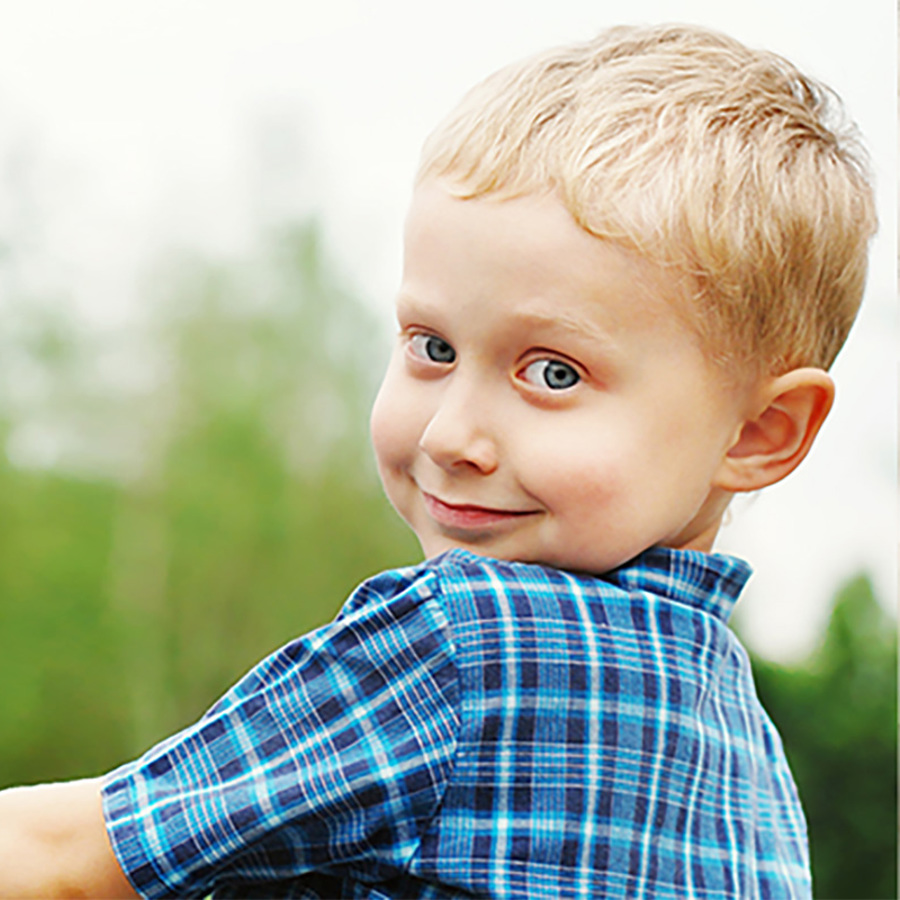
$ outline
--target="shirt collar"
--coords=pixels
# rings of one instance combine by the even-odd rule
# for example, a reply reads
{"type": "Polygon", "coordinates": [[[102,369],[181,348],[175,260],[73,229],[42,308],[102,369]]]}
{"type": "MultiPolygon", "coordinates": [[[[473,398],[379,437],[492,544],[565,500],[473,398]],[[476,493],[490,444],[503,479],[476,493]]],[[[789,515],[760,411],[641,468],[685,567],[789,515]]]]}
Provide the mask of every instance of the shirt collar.
{"type": "Polygon", "coordinates": [[[743,588],[752,573],[751,567],[743,560],[726,554],[652,547],[621,566],[603,575],[601,579],[626,590],[643,591],[656,594],[703,611],[727,622],[743,588]]]}

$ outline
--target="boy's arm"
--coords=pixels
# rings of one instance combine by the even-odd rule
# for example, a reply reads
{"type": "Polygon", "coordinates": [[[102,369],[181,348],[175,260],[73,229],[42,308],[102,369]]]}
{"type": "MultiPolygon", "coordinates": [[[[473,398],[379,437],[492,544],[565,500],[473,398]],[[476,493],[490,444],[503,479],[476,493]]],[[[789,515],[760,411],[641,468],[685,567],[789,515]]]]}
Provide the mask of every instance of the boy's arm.
{"type": "Polygon", "coordinates": [[[89,779],[5,790],[0,793],[0,898],[71,897],[114,898],[133,898],[138,896],[124,875],[114,855],[107,836],[100,796],[101,779],[89,779]]]}

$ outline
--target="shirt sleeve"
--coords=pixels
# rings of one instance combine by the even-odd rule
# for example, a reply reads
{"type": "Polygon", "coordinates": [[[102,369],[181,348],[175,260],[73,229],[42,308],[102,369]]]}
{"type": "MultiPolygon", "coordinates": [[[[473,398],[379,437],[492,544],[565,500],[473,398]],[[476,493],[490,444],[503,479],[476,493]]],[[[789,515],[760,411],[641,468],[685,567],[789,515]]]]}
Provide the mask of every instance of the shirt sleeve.
{"type": "Polygon", "coordinates": [[[292,642],[257,665],[198,722],[108,775],[102,797],[112,847],[136,890],[148,897],[204,897],[214,890],[294,878],[315,872],[378,880],[396,875],[410,860],[443,795],[457,746],[459,688],[450,631],[438,599],[434,573],[402,571],[380,575],[360,588],[335,622],[292,642]]]}

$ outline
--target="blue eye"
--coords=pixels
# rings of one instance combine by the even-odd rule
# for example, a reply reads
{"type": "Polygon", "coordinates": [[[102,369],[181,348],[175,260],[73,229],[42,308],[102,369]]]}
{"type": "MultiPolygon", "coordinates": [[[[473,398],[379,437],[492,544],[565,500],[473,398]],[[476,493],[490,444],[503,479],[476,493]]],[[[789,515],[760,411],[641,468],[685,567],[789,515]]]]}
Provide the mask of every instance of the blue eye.
{"type": "Polygon", "coordinates": [[[450,344],[437,336],[426,334],[417,334],[412,336],[409,346],[415,356],[428,361],[444,365],[453,363],[456,358],[456,352],[450,344]]]}
{"type": "Polygon", "coordinates": [[[523,379],[536,386],[556,391],[563,390],[573,387],[582,379],[573,366],[558,360],[542,359],[529,364],[523,372],[523,379]]]}

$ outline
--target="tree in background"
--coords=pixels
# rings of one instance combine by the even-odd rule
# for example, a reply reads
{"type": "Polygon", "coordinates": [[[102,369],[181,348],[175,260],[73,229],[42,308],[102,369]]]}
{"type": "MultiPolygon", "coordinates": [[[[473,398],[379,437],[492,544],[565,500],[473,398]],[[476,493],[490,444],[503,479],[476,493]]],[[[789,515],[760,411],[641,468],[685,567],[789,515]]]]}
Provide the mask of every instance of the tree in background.
{"type": "Polygon", "coordinates": [[[871,900],[897,897],[897,628],[877,603],[869,579],[861,576],[847,583],[838,593],[823,645],[801,666],[789,670],[756,658],[754,666],[759,696],[779,728],[807,814],[816,896],[825,900],[871,900]]]}
{"type": "Polygon", "coordinates": [[[122,666],[135,659],[143,672],[135,682],[141,744],[191,720],[248,667],[285,640],[327,621],[358,581],[387,566],[410,562],[415,556],[414,542],[383,499],[368,445],[368,408],[384,362],[372,316],[338,285],[322,259],[317,230],[309,225],[282,232],[254,260],[226,267],[193,260],[179,266],[163,284],[166,298],[155,330],[165,358],[166,381],[155,401],[154,445],[138,479],[130,487],[117,520],[114,603],[134,621],[122,666]]]}
{"type": "Polygon", "coordinates": [[[384,361],[372,316],[337,282],[322,257],[315,225],[283,230],[248,260],[224,264],[191,257],[170,263],[154,276],[156,320],[138,343],[152,376],[140,390],[109,382],[103,399],[91,394],[72,361],[94,359],[77,328],[62,329],[51,315],[29,316],[27,303],[5,335],[30,335],[19,353],[37,371],[45,389],[0,409],[8,446],[35,424],[55,423],[58,464],[22,470],[0,457],[0,716],[5,724],[0,749],[0,784],[71,777],[109,769],[199,716],[227,686],[275,646],[328,620],[357,583],[382,568],[414,561],[417,545],[382,496],[368,446],[368,408],[384,361]],[[88,466],[78,451],[94,435],[97,409],[120,424],[101,435],[107,445],[88,466]]]}

